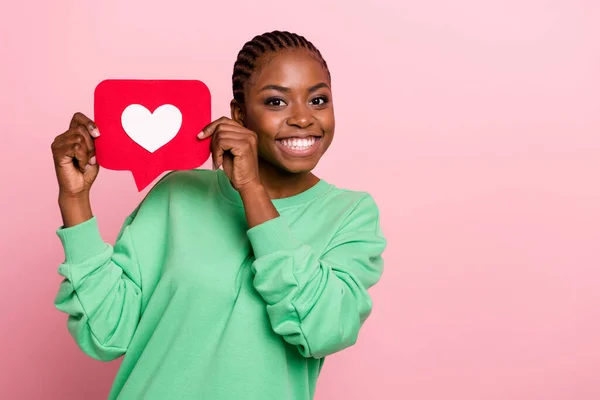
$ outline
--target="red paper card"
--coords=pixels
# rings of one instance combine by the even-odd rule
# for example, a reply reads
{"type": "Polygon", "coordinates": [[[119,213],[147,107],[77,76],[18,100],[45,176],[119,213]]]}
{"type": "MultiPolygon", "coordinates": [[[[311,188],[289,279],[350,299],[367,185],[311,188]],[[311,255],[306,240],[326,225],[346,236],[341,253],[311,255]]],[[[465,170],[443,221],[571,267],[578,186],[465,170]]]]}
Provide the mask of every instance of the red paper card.
{"type": "Polygon", "coordinates": [[[210,92],[203,82],[195,80],[104,80],[96,87],[94,98],[94,118],[101,135],[95,141],[97,162],[101,167],[113,170],[128,170],[132,172],[138,191],[142,190],[164,171],[192,169],[200,166],[210,157],[210,139],[198,140],[197,136],[203,128],[211,122],[211,103],[210,92]]]}

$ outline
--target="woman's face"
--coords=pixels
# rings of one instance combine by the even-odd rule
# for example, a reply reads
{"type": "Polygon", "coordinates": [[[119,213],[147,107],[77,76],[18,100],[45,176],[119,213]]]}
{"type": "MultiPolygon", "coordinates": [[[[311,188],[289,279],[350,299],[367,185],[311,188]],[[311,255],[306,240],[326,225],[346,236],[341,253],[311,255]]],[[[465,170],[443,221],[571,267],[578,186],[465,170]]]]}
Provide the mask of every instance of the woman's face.
{"type": "Polygon", "coordinates": [[[234,119],[241,119],[246,127],[258,135],[258,151],[261,159],[285,171],[292,173],[306,172],[313,169],[332,142],[335,125],[332,95],[328,73],[319,61],[308,51],[303,49],[281,50],[262,59],[257,70],[251,77],[246,87],[246,105],[242,108],[231,105],[234,119]]]}

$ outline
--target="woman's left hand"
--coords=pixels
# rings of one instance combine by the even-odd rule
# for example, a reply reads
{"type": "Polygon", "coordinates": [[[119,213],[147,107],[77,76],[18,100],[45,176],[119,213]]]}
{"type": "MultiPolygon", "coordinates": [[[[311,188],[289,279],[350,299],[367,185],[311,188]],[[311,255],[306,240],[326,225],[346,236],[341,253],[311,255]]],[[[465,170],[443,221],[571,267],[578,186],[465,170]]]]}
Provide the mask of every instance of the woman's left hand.
{"type": "Polygon", "coordinates": [[[259,174],[258,163],[257,138],[256,133],[244,127],[230,118],[222,117],[207,125],[198,137],[203,140],[212,136],[211,148],[213,163],[216,169],[222,165],[224,171],[231,182],[233,187],[239,192],[249,189],[262,186],[259,174]]]}

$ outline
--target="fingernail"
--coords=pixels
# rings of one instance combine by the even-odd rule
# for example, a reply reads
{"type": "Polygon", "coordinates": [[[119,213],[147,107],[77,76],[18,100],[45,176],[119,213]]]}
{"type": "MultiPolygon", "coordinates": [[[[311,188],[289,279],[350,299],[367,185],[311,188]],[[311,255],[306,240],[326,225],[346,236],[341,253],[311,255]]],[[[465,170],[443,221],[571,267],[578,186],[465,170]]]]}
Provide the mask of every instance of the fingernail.
{"type": "Polygon", "coordinates": [[[200,138],[204,137],[204,131],[201,131],[200,135],[199,133],[197,137],[200,138]]]}
{"type": "Polygon", "coordinates": [[[99,131],[97,130],[99,129],[94,129],[91,131],[91,135],[95,138],[99,137],[100,135],[99,131]]]}
{"type": "Polygon", "coordinates": [[[96,157],[94,156],[90,158],[89,162],[91,165],[95,165],[96,163],[96,157]]]}

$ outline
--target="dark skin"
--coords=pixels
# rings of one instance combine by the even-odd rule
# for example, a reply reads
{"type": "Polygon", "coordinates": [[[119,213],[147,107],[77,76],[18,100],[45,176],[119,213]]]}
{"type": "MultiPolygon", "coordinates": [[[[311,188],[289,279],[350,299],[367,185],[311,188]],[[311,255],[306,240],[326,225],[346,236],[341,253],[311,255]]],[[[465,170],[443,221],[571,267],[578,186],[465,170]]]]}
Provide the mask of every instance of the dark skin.
{"type": "MultiPolygon", "coordinates": [[[[245,104],[238,104],[234,99],[231,103],[231,118],[222,117],[208,125],[199,136],[200,141],[212,136],[211,146],[213,162],[217,168],[222,167],[235,189],[239,192],[243,202],[249,229],[279,216],[271,200],[296,195],[314,186],[320,180],[311,172],[332,142],[335,125],[330,84],[327,72],[311,53],[303,49],[295,50],[283,50],[273,55],[264,56],[259,62],[260,67],[251,77],[245,88],[245,104]],[[282,147],[282,139],[289,140],[293,138],[312,138],[315,142],[310,151],[291,154],[282,147]]],[[[98,167],[93,157],[95,153],[93,140],[100,135],[94,122],[78,112],[73,118],[69,130],[56,138],[52,146],[59,187],[59,203],[65,227],[73,226],[92,218],[89,191],[98,173],[98,167]]]]}

